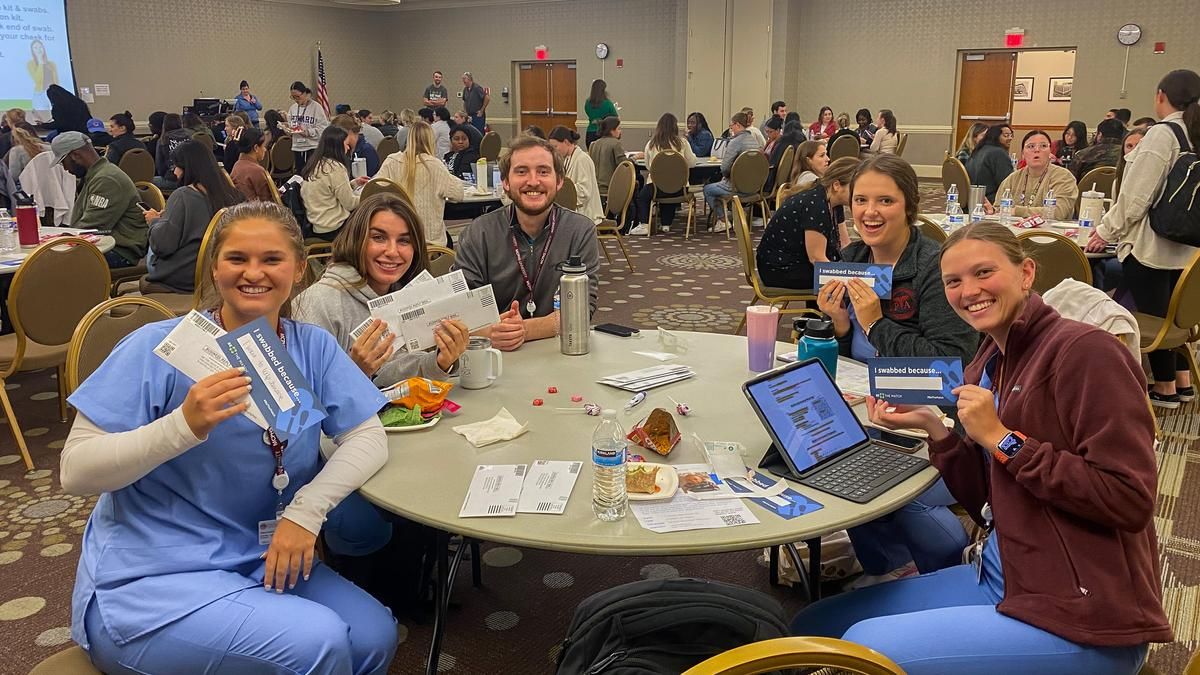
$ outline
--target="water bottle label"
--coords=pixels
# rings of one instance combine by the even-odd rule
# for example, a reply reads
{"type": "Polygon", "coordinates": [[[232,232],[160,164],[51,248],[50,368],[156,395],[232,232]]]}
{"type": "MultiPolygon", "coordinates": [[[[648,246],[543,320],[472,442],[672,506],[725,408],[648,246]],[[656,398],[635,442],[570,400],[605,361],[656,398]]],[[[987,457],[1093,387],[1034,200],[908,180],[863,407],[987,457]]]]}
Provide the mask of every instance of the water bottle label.
{"type": "Polygon", "coordinates": [[[947,196],[947,201],[950,202],[957,202],[957,194],[953,193],[949,193],[947,196]]]}
{"type": "Polygon", "coordinates": [[[553,310],[558,311],[560,308],[560,292],[556,290],[553,297],[553,310]]]}
{"type": "Polygon", "coordinates": [[[1000,206],[1003,208],[1013,208],[1013,199],[1002,199],[1000,202],[1000,206]]]}
{"type": "Polygon", "coordinates": [[[617,448],[603,448],[593,447],[592,451],[593,461],[594,465],[604,467],[617,467],[624,464],[626,451],[625,447],[617,448]]]}
{"type": "Polygon", "coordinates": [[[1087,218],[1082,218],[1079,222],[1079,227],[1084,228],[1093,227],[1094,223],[1093,219],[1087,218]]]}

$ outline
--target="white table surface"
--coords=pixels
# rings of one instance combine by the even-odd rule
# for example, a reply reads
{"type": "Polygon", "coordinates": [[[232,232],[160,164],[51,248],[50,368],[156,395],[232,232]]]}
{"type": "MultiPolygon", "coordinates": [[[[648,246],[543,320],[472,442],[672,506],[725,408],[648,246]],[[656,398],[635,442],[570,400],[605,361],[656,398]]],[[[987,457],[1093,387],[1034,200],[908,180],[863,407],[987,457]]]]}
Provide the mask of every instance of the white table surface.
{"type": "MultiPolygon", "coordinates": [[[[0,274],[13,274],[21,265],[11,264],[4,264],[10,261],[22,260],[37,247],[31,246],[29,247],[22,247],[16,252],[0,254],[0,274]]],[[[75,235],[82,231],[76,228],[52,227],[40,227],[39,232],[42,237],[49,235],[75,235]]],[[[115,239],[108,235],[103,235],[95,244],[102,254],[114,249],[115,239]]]]}
{"type": "MultiPolygon", "coordinates": [[[[1054,232],[1073,239],[1079,245],[1081,249],[1085,248],[1087,243],[1094,228],[1085,228],[1079,227],[1077,219],[1068,221],[1056,221],[1042,228],[1030,229],[1007,226],[1015,235],[1027,232],[1036,232],[1040,229],[1054,232]],[[1075,231],[1074,236],[1068,233],[1073,230],[1075,231]]],[[[940,225],[944,224],[946,217],[944,213],[923,213],[919,215],[927,218],[940,225]]],[[[1092,253],[1084,251],[1087,258],[1114,258],[1115,254],[1106,252],[1092,253]]]]}
{"type": "MultiPolygon", "coordinates": [[[[428,430],[389,434],[390,460],[360,491],[368,500],[387,510],[449,532],[488,541],[558,551],[613,555],[668,555],[736,551],[812,538],[874,519],[908,503],[938,479],[937,469],[929,467],[864,506],[795,483],[791,486],[825,507],[788,521],[748,501],[760,524],[660,534],[643,529],[630,511],[622,521],[611,523],[596,520],[591,509],[592,472],[589,439],[600,419],[579,413],[557,413],[553,408],[583,405],[570,402],[571,394],[581,394],[585,401],[620,410],[632,394],[594,382],[599,377],[660,364],[633,351],[661,351],[653,331],[643,330],[641,338],[621,338],[592,332],[590,355],[561,356],[557,339],[540,340],[504,355],[503,374],[490,388],[475,391],[455,387],[449,397],[464,408],[428,430]],[[520,514],[505,518],[458,518],[459,513],[476,465],[530,463],[535,459],[576,460],[585,463],[563,515],[520,514]],[[504,406],[530,430],[516,439],[476,449],[450,427],[490,419],[504,406]],[[546,401],[541,408],[530,404],[536,397],[546,401]],[[557,386],[559,394],[547,394],[547,386],[557,386]]],[[[690,341],[690,352],[671,362],[690,365],[698,372],[694,378],[651,390],[634,415],[617,414],[626,430],[656,407],[675,410],[667,395],[692,406],[692,416],[675,416],[683,438],[667,458],[632,445],[631,452],[672,465],[705,462],[688,439],[694,431],[706,440],[740,442],[744,446],[747,466],[756,466],[771,441],[739,388],[754,374],[747,369],[746,337],[722,334],[682,333],[690,341]]],[[[790,343],[777,343],[777,354],[795,349],[790,343]]]]}

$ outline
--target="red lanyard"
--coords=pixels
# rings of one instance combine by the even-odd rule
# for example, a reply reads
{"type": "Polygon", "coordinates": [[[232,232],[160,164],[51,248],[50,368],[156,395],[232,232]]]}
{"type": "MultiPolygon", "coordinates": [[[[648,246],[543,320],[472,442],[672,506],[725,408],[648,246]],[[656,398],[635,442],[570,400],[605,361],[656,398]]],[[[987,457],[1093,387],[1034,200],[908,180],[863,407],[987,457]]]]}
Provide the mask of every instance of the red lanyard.
{"type": "Polygon", "coordinates": [[[549,232],[532,279],[528,273],[517,241],[516,232],[519,227],[516,216],[516,209],[514,205],[510,222],[510,239],[518,267],[529,295],[525,308],[531,319],[536,309],[536,304],[534,300],[534,289],[546,262],[556,230],[558,210],[557,206],[551,207],[548,223],[549,232]]]}

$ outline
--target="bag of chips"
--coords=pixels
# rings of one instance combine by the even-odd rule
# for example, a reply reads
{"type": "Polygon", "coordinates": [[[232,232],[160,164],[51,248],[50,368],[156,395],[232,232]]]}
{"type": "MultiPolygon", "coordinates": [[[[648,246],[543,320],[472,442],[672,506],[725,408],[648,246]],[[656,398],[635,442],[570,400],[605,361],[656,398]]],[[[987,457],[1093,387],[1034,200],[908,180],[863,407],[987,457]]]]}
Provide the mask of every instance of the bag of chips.
{"type": "Polygon", "coordinates": [[[441,410],[446,401],[447,396],[453,385],[447,382],[436,381],[421,377],[413,377],[396,384],[382,392],[390,400],[393,405],[411,409],[419,408],[424,416],[430,416],[441,410]]]}

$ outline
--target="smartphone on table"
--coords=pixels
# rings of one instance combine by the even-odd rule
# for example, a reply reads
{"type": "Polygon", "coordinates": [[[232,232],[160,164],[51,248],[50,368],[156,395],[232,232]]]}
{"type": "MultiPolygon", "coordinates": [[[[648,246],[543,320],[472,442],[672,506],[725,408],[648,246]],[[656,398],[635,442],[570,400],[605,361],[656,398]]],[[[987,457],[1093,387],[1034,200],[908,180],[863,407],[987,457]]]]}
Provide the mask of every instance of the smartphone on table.
{"type": "Polygon", "coordinates": [[[617,324],[611,323],[603,323],[595,326],[593,330],[621,337],[629,337],[640,332],[638,329],[617,324]]]}

